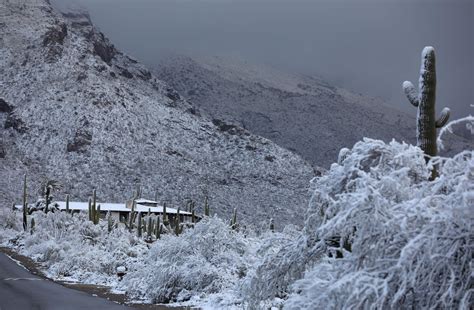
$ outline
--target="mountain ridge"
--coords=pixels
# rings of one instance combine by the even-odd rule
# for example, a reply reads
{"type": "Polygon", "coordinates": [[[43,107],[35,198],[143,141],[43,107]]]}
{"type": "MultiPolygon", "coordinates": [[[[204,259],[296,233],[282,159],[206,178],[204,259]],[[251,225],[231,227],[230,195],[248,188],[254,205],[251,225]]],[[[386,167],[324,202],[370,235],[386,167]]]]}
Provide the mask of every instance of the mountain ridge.
{"type": "MultiPolygon", "coordinates": [[[[266,66],[252,64],[244,60],[221,57],[193,57],[182,54],[172,54],[151,70],[174,88],[208,117],[225,121],[245,128],[299,154],[315,166],[329,167],[331,163],[336,162],[339,150],[344,147],[350,147],[364,137],[379,139],[388,142],[393,139],[416,145],[416,122],[415,118],[386,104],[380,98],[373,98],[331,85],[320,78],[289,73],[266,66]]],[[[461,137],[454,136],[449,149],[440,154],[444,155],[453,155],[473,143],[461,137]]]]}
{"type": "Polygon", "coordinates": [[[252,224],[268,221],[267,216],[269,209],[280,225],[291,223],[301,223],[307,202],[309,182],[314,175],[314,169],[300,157],[264,138],[256,136],[241,128],[211,121],[196,114],[194,108],[173,89],[157,78],[139,62],[116,49],[103,34],[97,31],[84,13],[61,15],[46,0],[28,0],[23,3],[0,3],[3,22],[0,27],[4,34],[0,41],[0,94],[2,110],[0,120],[4,125],[1,131],[2,169],[1,203],[5,206],[21,197],[21,179],[24,172],[28,173],[31,202],[37,196],[34,189],[44,179],[55,179],[64,185],[57,197],[69,193],[73,199],[87,200],[93,188],[97,189],[99,201],[126,201],[137,184],[141,184],[146,195],[153,197],[156,191],[160,202],[166,201],[174,206],[183,206],[188,198],[197,201],[198,212],[202,210],[203,197],[208,195],[211,206],[219,216],[229,216],[236,207],[240,218],[252,224]]]}

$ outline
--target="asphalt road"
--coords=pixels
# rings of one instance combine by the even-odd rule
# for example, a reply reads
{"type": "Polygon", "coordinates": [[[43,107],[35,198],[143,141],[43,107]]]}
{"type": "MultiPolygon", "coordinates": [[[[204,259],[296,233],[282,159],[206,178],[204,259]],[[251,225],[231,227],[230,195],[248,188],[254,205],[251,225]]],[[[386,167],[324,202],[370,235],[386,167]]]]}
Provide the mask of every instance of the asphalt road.
{"type": "Polygon", "coordinates": [[[51,309],[56,310],[68,310],[85,309],[92,310],[96,309],[113,310],[126,310],[131,308],[117,304],[111,301],[90,295],[84,292],[69,289],[52,281],[36,276],[17,264],[8,257],[4,253],[0,253],[0,310],[20,310],[41,309],[47,310],[51,309]]]}

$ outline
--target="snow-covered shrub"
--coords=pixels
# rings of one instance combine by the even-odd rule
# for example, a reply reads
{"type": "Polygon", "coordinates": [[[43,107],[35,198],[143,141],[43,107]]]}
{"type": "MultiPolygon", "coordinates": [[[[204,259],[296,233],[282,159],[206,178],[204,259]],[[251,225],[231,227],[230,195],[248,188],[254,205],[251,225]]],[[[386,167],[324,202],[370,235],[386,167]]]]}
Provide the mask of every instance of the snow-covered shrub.
{"type": "Polygon", "coordinates": [[[313,180],[313,195],[307,212],[304,232],[276,253],[270,253],[259,267],[260,273],[251,280],[254,293],[245,295],[250,307],[258,308],[262,300],[289,296],[284,305],[289,309],[394,308],[455,308],[463,304],[472,303],[473,290],[468,287],[473,273],[472,259],[474,244],[473,222],[474,190],[474,151],[466,151],[450,159],[435,159],[435,163],[439,164],[439,178],[429,182],[433,163],[426,163],[422,152],[419,148],[395,142],[386,144],[381,141],[367,139],[357,143],[344,157],[339,164],[334,164],[326,174],[313,180]]]}
{"type": "Polygon", "coordinates": [[[20,228],[19,213],[12,210],[13,209],[7,208],[1,208],[0,211],[0,228],[7,229],[19,230],[20,228]]]}
{"type": "Polygon", "coordinates": [[[16,212],[9,208],[0,208],[0,229],[2,230],[0,234],[0,244],[7,244],[11,239],[16,238],[16,235],[23,229],[21,223],[21,216],[20,212],[16,212]]]}
{"type": "Polygon", "coordinates": [[[187,230],[179,236],[167,235],[153,245],[147,257],[124,277],[119,288],[127,291],[132,297],[147,299],[157,302],[181,301],[189,299],[194,296],[216,293],[235,284],[237,280],[245,275],[250,263],[245,259],[249,241],[242,233],[230,229],[229,225],[220,219],[215,218],[205,218],[192,229],[187,230]]]}
{"type": "Polygon", "coordinates": [[[268,233],[259,238],[260,242],[253,244],[257,249],[254,255],[254,263],[246,278],[240,285],[240,293],[250,309],[264,309],[268,308],[272,305],[279,306],[279,300],[285,298],[287,295],[288,286],[296,280],[302,277],[310,256],[307,252],[308,248],[304,245],[303,236],[301,232],[292,227],[291,229],[286,228],[283,232],[268,233]],[[273,298],[277,299],[276,305],[273,298]]]}
{"type": "Polygon", "coordinates": [[[123,228],[116,229],[109,233],[105,222],[95,225],[89,221],[85,214],[77,214],[73,215],[63,212],[50,213],[34,212],[36,227],[34,234],[24,234],[24,247],[21,253],[34,258],[45,266],[48,275],[54,278],[70,277],[83,282],[102,284],[112,284],[117,280],[115,267],[132,265],[136,260],[147,252],[146,244],[138,240],[123,228]]]}
{"type": "Polygon", "coordinates": [[[344,254],[344,260],[326,257],[312,267],[303,279],[293,284],[294,293],[286,304],[288,308],[358,308],[371,306],[400,308],[407,307],[434,307],[449,308],[459,304],[466,294],[472,266],[469,265],[473,245],[472,226],[469,209],[474,205],[471,197],[474,193],[472,186],[473,152],[465,152],[452,159],[447,159],[441,167],[440,178],[433,182],[429,182],[430,173],[420,149],[394,142],[387,145],[379,141],[366,140],[355,145],[350,156],[340,165],[334,165],[327,175],[315,181],[315,190],[308,214],[306,234],[318,240],[316,244],[325,245],[336,236],[342,239],[348,239],[351,245],[351,253],[339,248],[344,254]]]}

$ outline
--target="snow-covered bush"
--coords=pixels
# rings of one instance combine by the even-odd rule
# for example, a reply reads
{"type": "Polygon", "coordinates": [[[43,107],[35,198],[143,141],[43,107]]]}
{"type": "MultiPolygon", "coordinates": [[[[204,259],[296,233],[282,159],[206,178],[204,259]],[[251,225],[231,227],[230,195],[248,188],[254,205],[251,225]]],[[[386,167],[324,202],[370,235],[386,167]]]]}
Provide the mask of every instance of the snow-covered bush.
{"type": "Polygon", "coordinates": [[[307,248],[304,244],[303,240],[304,236],[297,230],[293,227],[280,233],[269,233],[259,237],[260,243],[253,245],[258,248],[256,249],[254,263],[246,278],[240,285],[240,293],[250,309],[265,309],[271,306],[281,306],[281,300],[287,296],[288,286],[296,280],[302,277],[310,256],[307,252],[307,248]]]}
{"type": "Polygon", "coordinates": [[[395,142],[386,144],[381,141],[367,139],[358,143],[346,154],[339,164],[333,164],[330,170],[323,176],[313,180],[313,194],[306,218],[305,229],[301,236],[275,254],[269,254],[260,267],[264,274],[252,279],[254,288],[258,288],[258,294],[246,294],[250,306],[262,305],[262,298],[269,300],[276,297],[287,297],[284,308],[295,309],[388,308],[452,308],[472,302],[472,290],[469,286],[473,272],[472,258],[474,245],[473,222],[474,190],[474,152],[466,151],[450,159],[436,159],[440,175],[436,180],[429,182],[431,162],[426,164],[423,153],[419,148],[395,142]]]}
{"type": "Polygon", "coordinates": [[[1,208],[0,211],[0,228],[5,229],[11,229],[16,230],[20,229],[20,223],[18,213],[9,208],[1,208]]]}
{"type": "Polygon", "coordinates": [[[8,243],[12,239],[13,239],[18,235],[19,231],[23,229],[21,223],[22,223],[21,218],[19,213],[14,211],[10,208],[0,208],[0,227],[1,231],[0,236],[0,245],[8,243]]]}
{"type": "Polygon", "coordinates": [[[215,218],[205,218],[196,225],[194,229],[186,230],[181,236],[167,235],[153,245],[147,257],[125,276],[119,288],[126,290],[131,295],[137,298],[149,299],[155,302],[165,302],[189,300],[192,296],[216,293],[235,284],[237,280],[245,275],[250,263],[245,259],[249,241],[242,233],[230,229],[228,224],[220,219],[215,218]]]}
{"type": "Polygon", "coordinates": [[[54,278],[68,277],[83,282],[98,284],[114,284],[117,279],[116,274],[116,267],[131,265],[148,251],[145,243],[136,239],[134,235],[122,228],[115,229],[109,234],[105,222],[95,225],[87,219],[86,214],[77,214],[73,215],[63,212],[50,213],[34,212],[36,226],[34,234],[25,234],[23,242],[25,246],[21,249],[21,253],[34,258],[45,266],[48,275],[54,278]]]}

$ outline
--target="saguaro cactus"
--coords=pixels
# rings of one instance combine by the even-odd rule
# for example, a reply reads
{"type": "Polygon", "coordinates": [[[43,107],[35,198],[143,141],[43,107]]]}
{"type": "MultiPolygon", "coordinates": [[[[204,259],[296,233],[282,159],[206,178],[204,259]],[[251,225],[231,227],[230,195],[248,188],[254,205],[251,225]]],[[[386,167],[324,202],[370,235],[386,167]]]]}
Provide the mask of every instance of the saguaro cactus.
{"type": "Polygon", "coordinates": [[[166,203],[164,203],[163,206],[163,224],[166,228],[169,224],[169,222],[166,209],[166,203]]]}
{"type": "Polygon", "coordinates": [[[96,203],[97,201],[96,193],[96,189],[93,190],[92,203],[92,207],[94,210],[95,211],[97,207],[96,203]]]}
{"type": "Polygon", "coordinates": [[[100,220],[100,216],[101,208],[100,203],[97,207],[96,211],[95,209],[94,220],[94,224],[96,225],[98,224],[100,220]]]}
{"type": "Polygon", "coordinates": [[[110,211],[108,211],[107,214],[108,230],[109,233],[112,232],[112,231],[114,227],[114,219],[113,219],[110,211]]]}
{"type": "Polygon", "coordinates": [[[142,216],[141,212],[138,212],[138,216],[137,231],[137,235],[140,239],[142,236],[142,227],[143,229],[142,223],[143,225],[142,220],[142,216]]]}
{"type": "Polygon", "coordinates": [[[160,239],[161,235],[161,229],[160,218],[161,217],[157,216],[156,223],[155,233],[156,239],[160,239]]]}
{"type": "Polygon", "coordinates": [[[35,222],[34,218],[31,218],[30,233],[31,234],[33,234],[35,230],[35,222]]]}
{"type": "Polygon", "coordinates": [[[66,197],[66,213],[72,213],[70,212],[69,203],[69,194],[67,194],[66,197]]]}
{"type": "Polygon", "coordinates": [[[180,210],[178,207],[177,212],[175,220],[175,233],[177,236],[181,233],[180,226],[180,210]]]}
{"type": "Polygon", "coordinates": [[[236,230],[238,228],[237,219],[237,210],[238,209],[234,208],[233,213],[233,215],[230,222],[230,225],[233,230],[236,230]]]}
{"type": "Polygon", "coordinates": [[[408,81],[403,82],[403,89],[410,103],[418,108],[417,117],[417,144],[424,152],[428,156],[437,156],[436,133],[436,129],[445,125],[449,118],[450,111],[448,108],[444,108],[439,119],[435,120],[436,81],[435,52],[433,47],[426,46],[422,52],[422,59],[419,82],[419,92],[416,91],[412,83],[408,81]]]}
{"type": "Polygon", "coordinates": [[[127,227],[130,233],[133,229],[134,224],[137,214],[137,212],[135,210],[136,203],[134,198],[131,203],[132,204],[131,209],[131,211],[129,215],[129,222],[127,227]]]}
{"type": "Polygon", "coordinates": [[[22,210],[23,216],[23,227],[24,231],[26,231],[28,226],[27,219],[28,206],[27,201],[27,176],[25,173],[24,177],[23,190],[23,206],[22,210]]]}
{"type": "Polygon", "coordinates": [[[204,215],[206,216],[210,216],[210,210],[208,202],[208,197],[206,194],[205,198],[204,207],[204,215]]]}
{"type": "Polygon", "coordinates": [[[152,240],[152,235],[154,226],[154,222],[151,217],[152,216],[148,216],[147,233],[147,240],[150,241],[152,240]]]}

